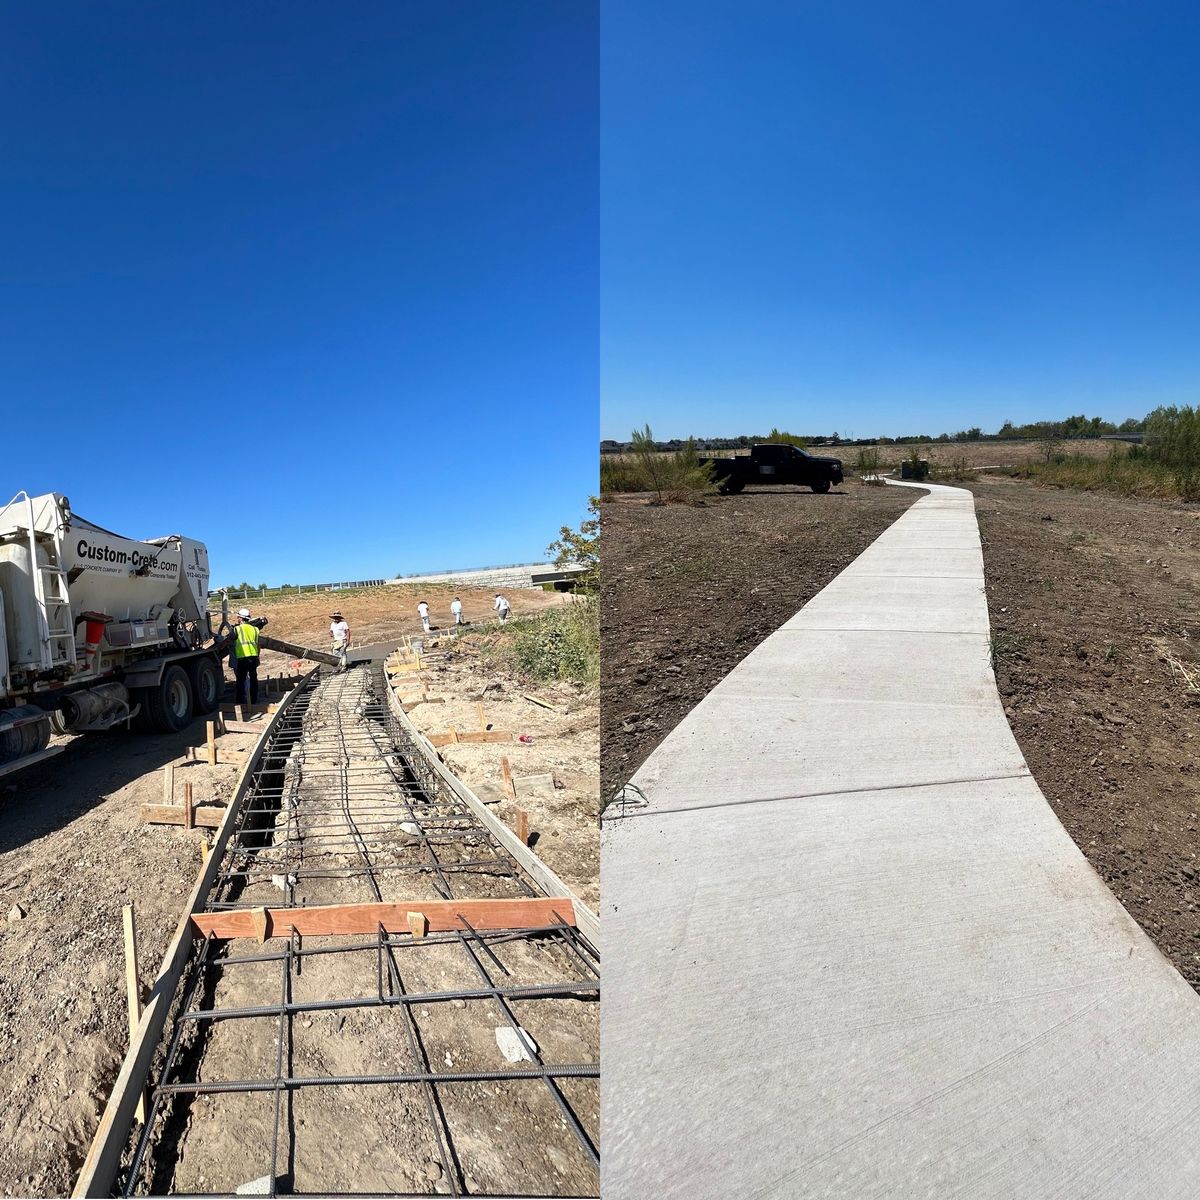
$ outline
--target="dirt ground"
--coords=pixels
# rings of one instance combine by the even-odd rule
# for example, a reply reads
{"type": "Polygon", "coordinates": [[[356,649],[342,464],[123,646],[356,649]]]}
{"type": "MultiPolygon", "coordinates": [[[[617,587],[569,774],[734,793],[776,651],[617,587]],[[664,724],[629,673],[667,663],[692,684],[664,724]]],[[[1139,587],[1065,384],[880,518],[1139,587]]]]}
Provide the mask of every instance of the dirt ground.
{"type": "MultiPolygon", "coordinates": [[[[432,659],[424,673],[431,702],[418,702],[407,713],[418,729],[427,734],[446,732],[452,726],[463,732],[480,728],[479,707],[482,703],[484,726],[530,737],[531,743],[451,744],[440,748],[448,768],[490,806],[499,818],[515,830],[518,807],[528,812],[531,847],[593,910],[599,902],[599,796],[600,712],[596,693],[568,682],[528,684],[478,658],[467,640],[432,659]],[[520,796],[511,800],[502,787],[501,757],[507,758],[520,796]],[[553,785],[526,792],[522,780],[552,775],[553,785]],[[532,695],[551,704],[549,709],[526,698],[532,695]]],[[[402,699],[420,701],[422,692],[415,679],[398,689],[402,699]]]]}
{"type": "Polygon", "coordinates": [[[231,794],[253,735],[229,733],[219,740],[219,766],[184,761],[185,748],[205,745],[205,725],[200,721],[176,735],[132,735],[119,731],[76,737],[57,758],[0,781],[0,1074],[5,1097],[0,1109],[0,1187],[4,1195],[57,1196],[69,1194],[128,1044],[121,906],[134,902],[143,985],[152,981],[201,865],[199,834],[140,821],[141,804],[163,802],[162,765],[174,762],[176,797],[191,780],[196,804],[231,794]]]}
{"type": "MultiPolygon", "coordinates": [[[[456,594],[462,600],[465,620],[473,625],[497,623],[493,606],[496,588],[458,588],[439,584],[419,587],[406,584],[338,593],[312,593],[244,602],[255,615],[268,617],[267,634],[311,648],[327,650],[329,643],[329,614],[340,609],[350,626],[353,646],[393,642],[406,635],[421,635],[422,629],[416,605],[422,599],[429,604],[432,627],[436,630],[452,626],[449,604],[456,594]]],[[[565,594],[527,588],[500,589],[509,600],[514,617],[536,613],[565,602],[565,594]]],[[[231,613],[236,613],[243,601],[230,601],[231,613]]]]}
{"type": "Polygon", "coordinates": [[[1195,506],[1049,488],[996,476],[965,485],[975,493],[981,530],[998,683],[1013,730],[1035,777],[1065,827],[1129,912],[1190,983],[1200,990],[1200,819],[1200,621],[1195,600],[1200,589],[1200,511],[1195,506]]]}
{"type": "Polygon", "coordinates": [[[702,506],[648,505],[645,496],[621,496],[602,503],[604,566],[602,593],[601,771],[603,796],[611,796],[695,704],[753,648],[808,601],[900,515],[920,494],[907,489],[849,484],[824,496],[799,488],[750,489],[735,497],[714,497],[702,506]]]}

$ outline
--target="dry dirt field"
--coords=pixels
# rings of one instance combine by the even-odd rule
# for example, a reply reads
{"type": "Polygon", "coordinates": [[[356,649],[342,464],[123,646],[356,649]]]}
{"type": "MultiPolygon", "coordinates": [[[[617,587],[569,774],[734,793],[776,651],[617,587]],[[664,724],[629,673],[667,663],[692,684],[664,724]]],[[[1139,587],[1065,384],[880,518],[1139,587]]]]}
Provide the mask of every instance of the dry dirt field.
{"type": "MultiPolygon", "coordinates": [[[[351,628],[353,645],[360,646],[397,640],[406,635],[421,635],[422,629],[416,605],[423,598],[430,606],[431,626],[442,630],[453,624],[448,606],[456,593],[462,600],[465,618],[471,625],[494,624],[497,617],[492,607],[497,588],[453,588],[446,585],[420,586],[404,584],[336,593],[311,593],[253,601],[229,601],[232,614],[245,603],[255,615],[268,617],[267,634],[313,649],[328,649],[329,614],[340,609],[351,628]]],[[[536,613],[564,602],[564,594],[531,589],[503,589],[515,617],[536,613]]]]}
{"type": "MultiPolygon", "coordinates": [[[[885,466],[892,467],[911,456],[913,449],[919,449],[920,457],[929,461],[934,468],[961,465],[971,468],[990,466],[1007,466],[1042,460],[1044,453],[1042,445],[1035,441],[986,441],[958,443],[932,443],[919,446],[879,445],[872,447],[858,447],[814,448],[813,453],[840,456],[847,468],[852,467],[861,449],[874,449],[878,451],[885,466]]],[[[1061,443],[1061,452],[1096,458],[1107,458],[1114,444],[1127,445],[1099,439],[1080,439],[1061,443]]]]}
{"type": "Polygon", "coordinates": [[[637,768],[678,722],[737,662],[821,589],[905,510],[918,494],[909,489],[874,487],[852,482],[824,496],[797,487],[753,488],[735,497],[713,497],[700,506],[647,504],[646,495],[622,496],[601,503],[604,555],[601,613],[602,643],[602,794],[609,797],[637,768]]]}
{"type": "Polygon", "coordinates": [[[599,776],[600,716],[596,692],[569,682],[527,684],[482,662],[466,637],[432,658],[425,674],[430,701],[421,702],[422,692],[415,683],[396,687],[402,698],[414,702],[407,715],[424,734],[444,733],[452,726],[463,732],[479,729],[481,705],[485,727],[531,737],[530,743],[478,744],[461,743],[442,746],[439,753],[449,769],[491,807],[500,820],[516,829],[516,809],[523,808],[528,814],[531,847],[594,911],[599,901],[599,776]],[[551,774],[554,785],[511,800],[502,786],[501,757],[506,758],[518,787],[522,780],[551,774]],[[552,705],[549,709],[529,699],[531,695],[552,705]]]}
{"type": "MultiPolygon", "coordinates": [[[[133,735],[120,731],[75,737],[63,755],[0,781],[0,1068],[4,1102],[0,1109],[0,1195],[52,1196],[69,1194],[128,1043],[120,906],[135,903],[143,984],[152,980],[200,866],[198,834],[141,823],[141,804],[162,802],[162,765],[175,762],[177,795],[185,778],[194,781],[196,802],[231,793],[252,735],[229,734],[218,744],[229,765],[181,764],[187,747],[204,744],[204,724],[198,721],[178,735],[133,735]]],[[[540,834],[537,851],[593,904],[597,897],[595,762],[596,708],[565,685],[533,689],[494,670],[477,680],[465,664],[438,675],[438,690],[474,712],[474,690],[490,682],[486,710],[534,737],[534,743],[513,748],[516,774],[552,772],[565,784],[552,798],[528,802],[531,829],[540,834]],[[518,699],[528,690],[555,703],[557,714],[518,699]]],[[[398,587],[338,599],[360,644],[420,632],[414,597],[398,587]]],[[[320,594],[259,605],[277,635],[319,648],[325,645],[331,597],[320,594]]],[[[561,603],[558,594],[513,590],[507,593],[517,615],[561,603]]],[[[470,620],[486,620],[494,591],[460,592],[470,620]]],[[[292,674],[287,656],[264,654],[261,674],[292,674]]],[[[449,599],[427,590],[436,625],[447,620],[449,599]]],[[[490,777],[492,767],[454,761],[472,782],[475,770],[490,777]]]]}
{"type": "Polygon", "coordinates": [[[1194,987],[1200,988],[1200,666],[1200,621],[1195,600],[1200,588],[1200,511],[1194,506],[1048,488],[995,476],[966,485],[975,493],[982,536],[998,684],[1016,737],[1037,781],[1072,837],[1134,918],[1194,987]]]}

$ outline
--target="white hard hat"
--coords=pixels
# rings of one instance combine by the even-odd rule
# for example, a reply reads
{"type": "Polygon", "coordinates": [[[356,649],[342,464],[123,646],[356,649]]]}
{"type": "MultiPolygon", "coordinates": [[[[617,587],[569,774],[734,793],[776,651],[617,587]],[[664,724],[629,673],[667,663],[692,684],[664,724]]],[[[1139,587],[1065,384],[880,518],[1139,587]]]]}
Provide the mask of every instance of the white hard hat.
{"type": "Polygon", "coordinates": [[[244,607],[239,609],[238,616],[244,619],[251,617],[251,611],[247,608],[244,607]]]}

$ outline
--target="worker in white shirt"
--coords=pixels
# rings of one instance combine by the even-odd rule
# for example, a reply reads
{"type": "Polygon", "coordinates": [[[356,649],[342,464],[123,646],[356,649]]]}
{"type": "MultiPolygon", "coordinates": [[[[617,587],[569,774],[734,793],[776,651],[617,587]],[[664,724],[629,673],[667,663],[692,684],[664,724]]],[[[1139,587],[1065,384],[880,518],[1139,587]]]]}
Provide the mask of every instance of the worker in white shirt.
{"type": "Polygon", "coordinates": [[[461,601],[459,597],[455,596],[451,602],[450,609],[453,619],[454,626],[461,626],[463,623],[463,609],[461,601]]]}
{"type": "Polygon", "coordinates": [[[340,611],[334,611],[331,615],[330,635],[333,653],[339,657],[339,667],[343,669],[347,666],[346,656],[351,643],[351,635],[350,628],[340,611]]]}
{"type": "Polygon", "coordinates": [[[417,607],[424,631],[428,633],[431,629],[429,618],[429,613],[428,604],[423,600],[419,602],[417,607]]]}
{"type": "Polygon", "coordinates": [[[494,608],[498,614],[500,623],[505,624],[508,618],[510,610],[510,604],[506,597],[500,594],[496,594],[494,604],[494,608]]]}

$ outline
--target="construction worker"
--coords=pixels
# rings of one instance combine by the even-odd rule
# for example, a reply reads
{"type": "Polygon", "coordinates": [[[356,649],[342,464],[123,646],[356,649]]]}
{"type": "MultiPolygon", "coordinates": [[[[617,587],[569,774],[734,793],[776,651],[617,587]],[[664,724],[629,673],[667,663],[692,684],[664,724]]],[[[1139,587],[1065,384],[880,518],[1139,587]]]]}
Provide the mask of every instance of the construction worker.
{"type": "Polygon", "coordinates": [[[247,693],[245,701],[252,705],[258,703],[259,627],[252,621],[249,608],[242,607],[239,611],[239,623],[234,627],[235,685],[235,698],[238,703],[243,703],[243,692],[247,693]]]}
{"type": "Polygon", "coordinates": [[[333,653],[339,657],[339,668],[344,670],[347,664],[346,655],[351,643],[351,635],[349,626],[340,611],[335,611],[330,614],[331,619],[330,632],[333,653]]]}
{"type": "Polygon", "coordinates": [[[463,625],[463,608],[460,598],[456,595],[451,602],[450,609],[453,619],[453,623],[456,627],[463,625]]]}
{"type": "Polygon", "coordinates": [[[423,600],[418,603],[418,611],[424,631],[427,633],[431,631],[428,604],[423,600]]]}
{"type": "Polygon", "coordinates": [[[500,624],[505,624],[508,618],[510,610],[510,604],[506,597],[500,594],[496,594],[494,604],[494,608],[498,614],[500,624]]]}

